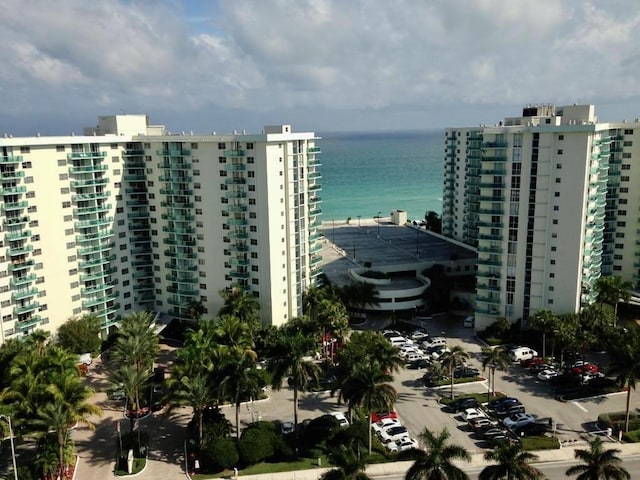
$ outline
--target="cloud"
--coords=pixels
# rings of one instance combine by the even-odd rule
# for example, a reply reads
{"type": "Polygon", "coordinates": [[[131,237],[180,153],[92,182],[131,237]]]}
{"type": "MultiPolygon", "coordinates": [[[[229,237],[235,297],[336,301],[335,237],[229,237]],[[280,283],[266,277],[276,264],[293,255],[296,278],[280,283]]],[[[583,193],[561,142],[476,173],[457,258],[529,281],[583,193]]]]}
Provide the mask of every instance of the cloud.
{"type": "MultiPolygon", "coordinates": [[[[8,123],[35,113],[53,118],[61,110],[83,114],[80,124],[91,123],[96,115],[128,110],[190,119],[197,130],[199,117],[204,131],[212,120],[224,123],[232,111],[258,122],[292,111],[312,124],[315,113],[319,121],[332,125],[331,112],[339,119],[373,118],[372,112],[384,112],[397,123],[406,112],[424,110],[424,125],[437,122],[445,126],[447,113],[482,105],[514,105],[540,101],[565,102],[581,101],[626,105],[618,99],[640,97],[640,62],[636,47],[640,39],[640,8],[634,0],[536,0],[434,0],[429,2],[368,0],[223,0],[193,5],[189,2],[138,0],[104,0],[92,3],[82,0],[32,1],[5,0],[0,8],[0,95],[8,123]]],[[[405,121],[416,122],[413,113],[405,121]]],[[[158,122],[170,122],[164,118],[152,118],[158,122]]]]}

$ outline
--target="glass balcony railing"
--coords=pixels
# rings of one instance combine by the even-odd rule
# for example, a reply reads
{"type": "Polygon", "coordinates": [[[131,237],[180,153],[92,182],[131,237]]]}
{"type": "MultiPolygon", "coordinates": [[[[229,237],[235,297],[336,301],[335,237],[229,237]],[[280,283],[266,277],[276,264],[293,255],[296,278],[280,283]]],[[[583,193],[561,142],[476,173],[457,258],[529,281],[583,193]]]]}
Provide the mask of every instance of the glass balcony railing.
{"type": "Polygon", "coordinates": [[[95,151],[97,152],[74,152],[67,154],[67,159],[71,160],[78,159],[86,159],[101,158],[106,157],[107,152],[99,152],[95,151]]]}
{"type": "Polygon", "coordinates": [[[24,302],[26,303],[20,305],[16,305],[13,310],[14,315],[23,315],[38,309],[40,306],[39,302],[24,302]]]}
{"type": "Polygon", "coordinates": [[[20,201],[16,202],[5,202],[2,207],[3,210],[6,211],[16,210],[23,209],[28,207],[28,202],[26,201],[20,201]]]}
{"type": "Polygon", "coordinates": [[[23,159],[23,156],[19,156],[3,155],[4,156],[0,156],[0,164],[15,164],[22,163],[23,159]]]}
{"type": "Polygon", "coordinates": [[[161,169],[170,170],[191,170],[192,165],[190,164],[192,163],[184,162],[163,162],[165,163],[161,163],[157,164],[157,168],[161,169]]]}
{"type": "Polygon", "coordinates": [[[70,167],[69,172],[72,174],[80,174],[100,172],[106,172],[108,169],[108,165],[104,164],[95,164],[91,165],[74,166],[70,167]]]}
{"type": "Polygon", "coordinates": [[[10,285],[13,287],[23,286],[29,283],[31,283],[37,280],[37,275],[35,274],[26,274],[28,275],[14,276],[10,279],[10,285]]]}
{"type": "Polygon", "coordinates": [[[244,150],[237,149],[239,150],[225,150],[224,153],[224,157],[229,158],[238,158],[243,157],[246,155],[245,154],[244,150]]]}
{"type": "Polygon", "coordinates": [[[12,300],[15,302],[29,298],[38,295],[39,290],[35,288],[25,288],[27,289],[14,290],[12,293],[12,300]]]}
{"type": "Polygon", "coordinates": [[[247,168],[245,164],[235,163],[228,163],[224,165],[224,170],[226,171],[237,172],[246,171],[246,167],[247,168]]]}
{"type": "Polygon", "coordinates": [[[25,259],[23,260],[18,260],[11,263],[8,268],[10,272],[14,272],[30,268],[35,264],[34,260],[28,259],[30,260],[25,259]]]}
{"type": "Polygon", "coordinates": [[[12,242],[12,241],[25,240],[31,237],[32,233],[30,230],[21,230],[17,231],[9,231],[5,233],[5,241],[12,242]]]}
{"type": "Polygon", "coordinates": [[[14,185],[12,186],[1,186],[0,189],[0,194],[3,195],[12,195],[23,194],[27,192],[27,187],[25,186],[18,186],[14,185]]]}
{"type": "Polygon", "coordinates": [[[231,271],[230,273],[229,271],[229,276],[233,278],[244,279],[248,279],[250,275],[250,273],[246,271],[231,271]]]}
{"type": "Polygon", "coordinates": [[[1,171],[0,169],[0,179],[3,180],[10,180],[24,178],[25,176],[25,172],[21,170],[22,171],[11,170],[1,171]]]}

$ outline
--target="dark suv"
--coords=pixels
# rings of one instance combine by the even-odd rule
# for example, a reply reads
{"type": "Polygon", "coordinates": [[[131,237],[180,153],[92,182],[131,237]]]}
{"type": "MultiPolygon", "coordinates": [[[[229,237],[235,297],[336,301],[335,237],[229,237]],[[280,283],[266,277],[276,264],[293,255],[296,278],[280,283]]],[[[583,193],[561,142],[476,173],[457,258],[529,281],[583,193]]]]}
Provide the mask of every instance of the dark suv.
{"type": "Polygon", "coordinates": [[[464,398],[458,399],[453,402],[446,407],[447,410],[451,412],[461,412],[469,408],[475,408],[479,407],[479,402],[475,398],[471,397],[464,398]]]}

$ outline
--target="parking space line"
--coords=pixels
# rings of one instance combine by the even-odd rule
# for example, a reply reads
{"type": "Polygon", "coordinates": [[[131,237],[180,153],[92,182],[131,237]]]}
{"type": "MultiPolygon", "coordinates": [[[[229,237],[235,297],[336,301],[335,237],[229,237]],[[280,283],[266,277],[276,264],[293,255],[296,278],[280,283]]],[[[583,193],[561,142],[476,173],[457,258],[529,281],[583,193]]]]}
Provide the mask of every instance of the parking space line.
{"type": "Polygon", "coordinates": [[[572,403],[584,412],[588,412],[588,410],[579,403],[574,401],[575,402],[570,402],[572,403]]]}

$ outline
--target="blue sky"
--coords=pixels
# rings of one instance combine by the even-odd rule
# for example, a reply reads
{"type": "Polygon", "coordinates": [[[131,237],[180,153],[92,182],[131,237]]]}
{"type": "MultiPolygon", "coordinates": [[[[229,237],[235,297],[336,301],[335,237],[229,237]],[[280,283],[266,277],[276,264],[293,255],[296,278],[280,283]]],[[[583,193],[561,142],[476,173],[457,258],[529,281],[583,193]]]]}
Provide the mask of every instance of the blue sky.
{"type": "Polygon", "coordinates": [[[594,103],[601,121],[633,120],[640,114],[640,3],[636,0],[394,0],[220,0],[216,1],[162,0],[29,0],[4,0],[0,6],[0,131],[20,135],[69,133],[95,123],[98,115],[121,113],[148,113],[153,123],[164,124],[173,131],[259,131],[264,124],[291,123],[295,130],[334,131],[428,129],[496,122],[507,116],[517,115],[524,103],[594,103]]]}

